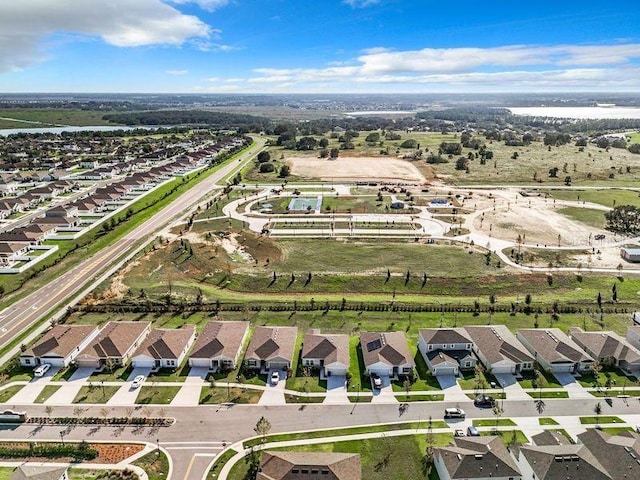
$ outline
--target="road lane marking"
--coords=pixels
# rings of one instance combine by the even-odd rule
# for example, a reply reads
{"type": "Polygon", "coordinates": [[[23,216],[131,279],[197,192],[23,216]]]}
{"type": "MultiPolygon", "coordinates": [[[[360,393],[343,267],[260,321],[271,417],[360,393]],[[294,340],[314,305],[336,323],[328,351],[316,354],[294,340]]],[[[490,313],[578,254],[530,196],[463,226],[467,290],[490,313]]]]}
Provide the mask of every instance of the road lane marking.
{"type": "Polygon", "coordinates": [[[191,459],[190,461],[184,477],[184,480],[187,480],[192,469],[196,458],[194,454],[191,459]]]}

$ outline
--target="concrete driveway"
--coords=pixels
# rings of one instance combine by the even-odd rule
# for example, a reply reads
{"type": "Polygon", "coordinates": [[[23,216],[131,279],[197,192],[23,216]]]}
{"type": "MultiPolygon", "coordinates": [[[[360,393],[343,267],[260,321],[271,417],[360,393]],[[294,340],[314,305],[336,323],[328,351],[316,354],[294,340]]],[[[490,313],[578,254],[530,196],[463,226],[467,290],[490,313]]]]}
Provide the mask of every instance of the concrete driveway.
{"type": "Polygon", "coordinates": [[[267,386],[258,403],[261,405],[282,405],[286,404],[284,392],[286,384],[286,372],[279,370],[277,370],[280,376],[280,379],[277,385],[272,385],[270,380],[273,370],[269,370],[267,377],[267,386]]]}
{"type": "Polygon", "coordinates": [[[373,379],[371,379],[371,385],[373,393],[372,403],[397,403],[397,399],[394,397],[391,381],[389,375],[381,375],[380,377],[382,385],[380,389],[376,389],[373,385],[373,379]]]}
{"type": "Polygon", "coordinates": [[[494,375],[500,385],[504,391],[508,399],[526,400],[531,398],[524,390],[520,385],[514,375],[510,373],[498,373],[494,375]]]}
{"type": "Polygon", "coordinates": [[[131,387],[133,379],[139,375],[143,375],[147,379],[151,371],[151,368],[135,368],[126,381],[107,403],[107,405],[134,405],[140,389],[132,389],[131,387]]]}
{"type": "Polygon", "coordinates": [[[444,400],[450,402],[465,402],[470,400],[463,391],[457,382],[457,378],[453,375],[437,375],[436,378],[438,381],[444,395],[444,400]]]}
{"type": "Polygon", "coordinates": [[[78,394],[83,386],[88,385],[88,380],[95,369],[93,368],[77,368],[65,385],[62,386],[44,403],[49,404],[59,405],[66,404],[71,404],[78,394]]]}
{"type": "Polygon", "coordinates": [[[581,398],[585,399],[588,398],[590,399],[594,397],[581,385],[580,385],[572,373],[554,373],[554,376],[563,387],[567,391],[570,398],[581,398]]]}
{"type": "Polygon", "coordinates": [[[322,403],[349,403],[347,394],[346,381],[346,376],[338,375],[334,375],[327,377],[327,391],[325,399],[322,403]]]}
{"type": "Polygon", "coordinates": [[[20,404],[32,404],[36,399],[43,389],[52,379],[54,375],[58,373],[61,367],[51,367],[45,374],[43,377],[35,377],[25,386],[10,399],[11,403],[20,404]]]}
{"type": "Polygon", "coordinates": [[[192,367],[183,385],[171,402],[171,406],[195,406],[199,404],[200,395],[208,373],[208,367],[192,367]]]}

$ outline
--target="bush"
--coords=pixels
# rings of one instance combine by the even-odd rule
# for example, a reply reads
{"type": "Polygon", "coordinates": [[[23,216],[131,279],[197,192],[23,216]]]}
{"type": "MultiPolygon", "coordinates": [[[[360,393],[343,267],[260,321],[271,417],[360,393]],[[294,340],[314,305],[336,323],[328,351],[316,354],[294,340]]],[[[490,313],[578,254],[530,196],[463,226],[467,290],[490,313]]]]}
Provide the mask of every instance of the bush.
{"type": "Polygon", "coordinates": [[[259,168],[259,172],[262,173],[268,173],[273,172],[275,171],[275,167],[274,164],[270,163],[261,163],[259,168]]]}
{"type": "Polygon", "coordinates": [[[412,139],[408,139],[404,141],[400,144],[401,149],[402,148],[413,148],[413,149],[417,148],[418,144],[416,140],[412,139]]]}
{"type": "Polygon", "coordinates": [[[75,461],[84,460],[90,460],[94,459],[98,456],[98,452],[90,447],[88,443],[84,441],[79,444],[64,445],[52,444],[43,444],[35,445],[31,442],[28,447],[8,447],[0,446],[0,458],[28,458],[32,457],[55,458],[72,457],[75,461]]]}

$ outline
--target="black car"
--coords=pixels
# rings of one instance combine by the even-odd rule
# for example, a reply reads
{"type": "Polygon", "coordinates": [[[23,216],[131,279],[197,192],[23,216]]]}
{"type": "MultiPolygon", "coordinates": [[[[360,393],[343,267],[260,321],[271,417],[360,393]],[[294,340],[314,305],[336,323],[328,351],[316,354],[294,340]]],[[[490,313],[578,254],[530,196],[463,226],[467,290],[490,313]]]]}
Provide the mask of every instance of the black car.
{"type": "Polygon", "coordinates": [[[474,400],[474,404],[476,407],[483,408],[492,408],[495,404],[495,398],[490,396],[477,396],[474,400]]]}

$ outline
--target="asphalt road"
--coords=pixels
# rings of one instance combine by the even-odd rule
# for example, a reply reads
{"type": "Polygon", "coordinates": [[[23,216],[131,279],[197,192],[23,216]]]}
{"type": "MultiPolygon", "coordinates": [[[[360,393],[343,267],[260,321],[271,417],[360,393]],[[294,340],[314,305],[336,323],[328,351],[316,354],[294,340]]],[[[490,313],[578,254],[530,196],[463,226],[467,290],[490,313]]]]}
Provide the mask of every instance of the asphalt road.
{"type": "MultiPolygon", "coordinates": [[[[60,431],[68,440],[145,441],[155,444],[159,440],[160,444],[171,457],[173,465],[172,480],[201,480],[208,464],[223,447],[223,443],[230,443],[255,435],[253,428],[260,417],[265,416],[272,425],[271,433],[406,421],[414,421],[427,422],[428,418],[442,419],[444,408],[458,405],[466,411],[468,418],[492,418],[491,410],[478,409],[469,401],[454,405],[446,402],[412,403],[402,415],[398,404],[380,404],[322,405],[316,404],[271,406],[247,405],[184,407],[163,407],[166,416],[176,418],[174,426],[161,428],[83,427],[39,426],[31,424],[16,426],[0,425],[0,440],[30,439],[60,439],[60,431]]],[[[587,399],[561,400],[545,399],[546,407],[541,416],[559,418],[563,416],[593,415],[596,403],[601,403],[602,415],[619,414],[640,414],[640,400],[631,398],[626,405],[621,399],[614,399],[611,407],[602,399],[587,399]]],[[[532,400],[503,401],[503,418],[534,417],[539,415],[532,400]]],[[[54,409],[52,416],[74,416],[73,410],[76,406],[59,406],[54,409]]],[[[30,416],[47,416],[44,405],[34,405],[25,408],[30,416]]],[[[101,405],[86,408],[83,415],[101,417],[101,405]]],[[[111,416],[127,416],[126,407],[115,407],[110,410],[111,416]]],[[[151,415],[157,414],[159,407],[155,406],[151,415]]],[[[456,420],[450,423],[455,428],[456,420]]]]}
{"type": "Polygon", "coordinates": [[[195,204],[212,190],[218,182],[240,167],[260,150],[265,143],[259,139],[239,159],[228,163],[207,178],[188,190],[167,206],[122,238],[69,270],[58,278],[0,312],[0,349],[9,343],[13,338],[53,311],[55,307],[70,299],[76,294],[90,281],[97,278],[141,240],[153,235],[164,227],[174,218],[195,204]]]}

